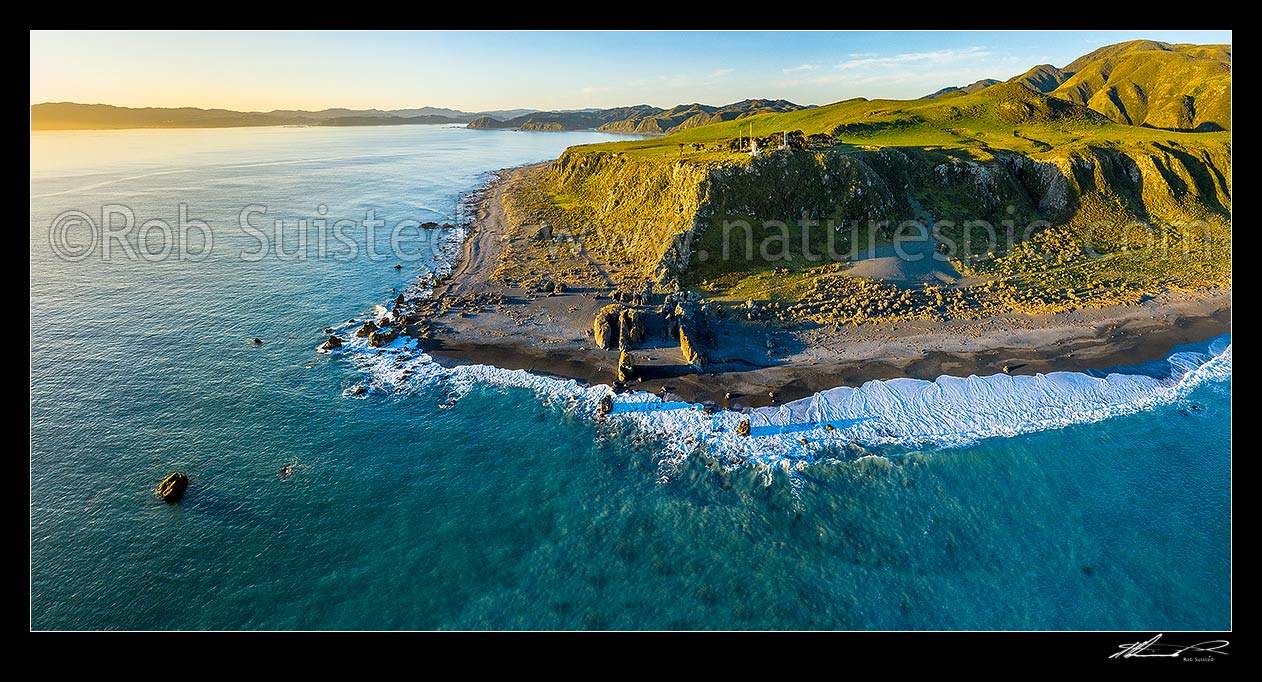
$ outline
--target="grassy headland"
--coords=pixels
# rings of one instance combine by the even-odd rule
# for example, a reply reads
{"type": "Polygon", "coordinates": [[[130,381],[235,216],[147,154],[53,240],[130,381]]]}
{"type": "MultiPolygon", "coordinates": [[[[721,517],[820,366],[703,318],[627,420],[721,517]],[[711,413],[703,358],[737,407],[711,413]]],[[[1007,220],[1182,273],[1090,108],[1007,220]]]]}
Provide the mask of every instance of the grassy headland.
{"type": "Polygon", "coordinates": [[[912,318],[973,318],[1001,311],[1039,313],[1138,301],[1157,292],[1230,285],[1230,132],[1178,132],[1120,124],[1087,107],[1008,82],[968,94],[910,101],[857,99],[800,111],[761,114],[684,130],[667,136],[571,148],[537,178],[536,213],[550,215],[634,288],[636,280],[695,290],[716,301],[761,300],[773,304],[772,319],[830,322],[912,318]],[[940,284],[910,287],[847,275],[853,247],[890,244],[903,221],[931,216],[959,278],[940,284]],[[748,244],[771,245],[771,258],[748,252],[744,228],[723,227],[732,220],[749,223],[748,244]],[[747,151],[750,132],[766,152],[754,158],[747,151]]]}

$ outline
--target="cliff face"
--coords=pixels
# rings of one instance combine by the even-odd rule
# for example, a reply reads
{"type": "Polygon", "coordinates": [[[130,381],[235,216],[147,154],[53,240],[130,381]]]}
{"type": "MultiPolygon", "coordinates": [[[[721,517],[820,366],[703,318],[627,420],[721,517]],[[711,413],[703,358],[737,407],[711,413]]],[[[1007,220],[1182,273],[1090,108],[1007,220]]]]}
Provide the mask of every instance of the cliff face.
{"type": "MultiPolygon", "coordinates": [[[[590,235],[589,248],[594,244],[622,263],[634,264],[649,279],[690,281],[690,269],[715,273],[715,257],[724,247],[724,221],[748,221],[755,242],[777,233],[778,226],[766,227],[766,220],[797,226],[799,220],[890,223],[879,232],[888,237],[901,221],[915,218],[917,205],[941,223],[985,220],[998,227],[1005,220],[1022,227],[1036,220],[1081,231],[1096,221],[1125,222],[1230,221],[1230,143],[1189,149],[1172,142],[1116,148],[1091,147],[1031,156],[1002,151],[983,161],[927,150],[830,151],[821,153],[783,151],[733,163],[701,163],[633,158],[621,153],[569,151],[553,164],[548,181],[564,211],[590,235]]],[[[823,239],[836,237],[826,227],[810,229],[806,238],[817,253],[824,247],[823,239]]],[[[943,227],[953,237],[963,236],[963,226],[943,227]]]]}
{"type": "Polygon", "coordinates": [[[595,153],[567,150],[551,167],[545,180],[574,229],[585,237],[588,248],[599,251],[599,255],[609,262],[630,265],[642,272],[644,278],[660,281],[668,279],[686,263],[686,241],[695,230],[697,221],[708,215],[708,196],[711,167],[684,161],[668,162],[632,158],[624,154],[595,153]]]}

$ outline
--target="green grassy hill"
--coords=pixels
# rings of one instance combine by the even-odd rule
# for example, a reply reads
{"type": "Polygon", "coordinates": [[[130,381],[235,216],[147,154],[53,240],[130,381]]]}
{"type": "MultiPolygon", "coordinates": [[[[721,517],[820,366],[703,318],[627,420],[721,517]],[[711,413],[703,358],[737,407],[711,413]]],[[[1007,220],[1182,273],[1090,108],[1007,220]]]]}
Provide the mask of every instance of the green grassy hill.
{"type": "Polygon", "coordinates": [[[539,180],[545,194],[590,248],[620,270],[645,280],[696,289],[714,298],[772,298],[813,319],[854,320],[875,315],[863,302],[871,296],[901,295],[896,290],[881,293],[879,283],[853,281],[844,272],[845,256],[811,259],[831,246],[844,255],[849,240],[825,221],[890,221],[875,237],[887,241],[899,222],[918,216],[916,205],[937,219],[945,236],[961,247],[952,256],[957,270],[992,286],[957,291],[955,299],[919,298],[898,314],[969,315],[998,307],[1035,312],[1136,300],[1146,292],[1172,287],[1193,288],[1230,283],[1230,134],[1226,132],[1177,132],[1116,123],[1082,104],[1048,96],[1016,83],[1004,83],[969,94],[909,101],[856,99],[794,112],[759,114],[654,138],[572,147],[539,180]],[[799,241],[795,230],[785,259],[723,258],[725,221],[749,220],[756,243],[776,234],[768,219],[794,225],[802,218],[821,221],[799,241]],[[973,220],[1018,226],[1013,241],[986,242],[973,220]],[[1156,240],[1177,252],[1136,257],[1134,239],[1156,240]],[[821,290],[861,292],[841,304],[821,290]],[[753,158],[747,151],[751,133],[765,153],[753,158]],[[1190,232],[1180,225],[1191,220],[1200,226],[1190,232]]]}

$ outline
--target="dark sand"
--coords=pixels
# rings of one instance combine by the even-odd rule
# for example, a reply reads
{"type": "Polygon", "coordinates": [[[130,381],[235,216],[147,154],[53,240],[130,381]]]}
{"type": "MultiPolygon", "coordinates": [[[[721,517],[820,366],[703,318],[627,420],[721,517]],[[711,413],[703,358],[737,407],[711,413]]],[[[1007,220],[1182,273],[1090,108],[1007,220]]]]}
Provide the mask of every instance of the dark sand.
{"type": "MultiPolygon", "coordinates": [[[[1097,369],[1137,364],[1165,356],[1176,345],[1203,341],[1231,330],[1231,289],[1218,289],[1196,293],[1166,292],[1140,304],[1079,310],[1043,316],[1007,315],[978,320],[906,321],[833,327],[808,324],[786,327],[722,320],[715,327],[716,346],[708,351],[712,362],[700,373],[683,363],[677,344],[666,340],[650,341],[635,351],[644,379],[629,385],[629,389],[669,393],[682,401],[710,401],[733,408],[763,406],[773,402],[768,393],[777,391],[776,402],[787,402],[828,388],[896,377],[932,379],[944,374],[960,376],[996,374],[1006,366],[1012,375],[1097,369]]],[[[502,204],[505,189],[523,170],[508,171],[483,196],[463,257],[450,278],[435,288],[433,299],[504,295],[505,303],[460,306],[433,316],[434,336],[420,339],[421,347],[443,365],[483,364],[612,385],[618,352],[596,349],[590,335],[593,317],[608,302],[609,288],[596,281],[555,296],[507,287],[489,281],[508,240],[535,233],[534,226],[508,224],[502,204]]]]}

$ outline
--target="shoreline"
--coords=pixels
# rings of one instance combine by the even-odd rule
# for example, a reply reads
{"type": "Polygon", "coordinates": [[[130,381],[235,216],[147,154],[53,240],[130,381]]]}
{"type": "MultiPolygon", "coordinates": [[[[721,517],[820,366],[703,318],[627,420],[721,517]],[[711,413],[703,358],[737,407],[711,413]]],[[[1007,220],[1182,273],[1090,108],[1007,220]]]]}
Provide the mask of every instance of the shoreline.
{"type": "MultiPolygon", "coordinates": [[[[1231,289],[1221,288],[1191,293],[1167,291],[1139,304],[1082,309],[1040,316],[1004,315],[976,320],[910,320],[827,327],[809,323],[779,326],[711,319],[714,337],[710,363],[700,372],[682,361],[677,341],[655,338],[634,348],[641,379],[625,384],[624,390],[653,392],[675,400],[716,405],[737,410],[787,402],[840,386],[858,386],[869,380],[902,377],[931,380],[941,376],[1020,374],[1098,370],[1136,365],[1167,356],[1175,346],[1205,341],[1231,331],[1231,289]]],[[[600,263],[588,260],[594,275],[554,293],[491,281],[505,250],[516,252],[533,239],[538,227],[507,214],[504,195],[539,163],[498,171],[487,185],[479,189],[460,255],[449,275],[433,285],[431,297],[418,306],[427,322],[425,333],[415,334],[422,350],[444,367],[479,363],[594,384],[613,384],[618,351],[597,349],[590,334],[596,311],[611,302],[609,277],[600,263]]]]}

